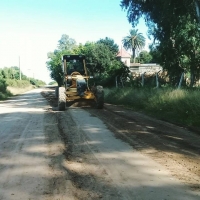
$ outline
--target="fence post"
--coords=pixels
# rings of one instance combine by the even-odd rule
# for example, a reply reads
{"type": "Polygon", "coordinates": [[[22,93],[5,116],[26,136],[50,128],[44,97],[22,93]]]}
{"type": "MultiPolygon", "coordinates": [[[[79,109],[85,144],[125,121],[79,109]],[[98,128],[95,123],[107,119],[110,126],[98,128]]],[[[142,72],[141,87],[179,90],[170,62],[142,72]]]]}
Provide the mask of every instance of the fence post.
{"type": "Polygon", "coordinates": [[[144,86],[144,74],[146,73],[145,71],[142,75],[142,86],[144,86]]]}
{"type": "Polygon", "coordinates": [[[184,72],[182,72],[181,77],[179,82],[178,89],[182,88],[181,87],[184,75],[184,72]]]}
{"type": "Polygon", "coordinates": [[[122,87],[124,87],[124,82],[123,84],[122,76],[120,76],[121,84],[122,82],[122,87]]]}
{"type": "Polygon", "coordinates": [[[156,88],[160,88],[159,87],[158,75],[161,70],[157,72],[156,75],[156,88]]]}
{"type": "Polygon", "coordinates": [[[117,77],[119,76],[116,76],[115,79],[116,85],[116,89],[118,86],[117,77]]]}

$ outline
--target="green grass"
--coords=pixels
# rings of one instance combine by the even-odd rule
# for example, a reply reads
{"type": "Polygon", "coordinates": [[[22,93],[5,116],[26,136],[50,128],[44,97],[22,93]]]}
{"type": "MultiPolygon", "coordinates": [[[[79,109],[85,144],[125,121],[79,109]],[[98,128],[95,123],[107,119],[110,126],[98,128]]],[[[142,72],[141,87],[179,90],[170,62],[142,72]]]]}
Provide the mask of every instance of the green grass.
{"type": "Polygon", "coordinates": [[[22,89],[30,88],[30,86],[32,86],[28,80],[22,80],[6,79],[0,79],[0,100],[6,100],[7,98],[16,94],[18,94],[17,89],[19,92],[22,91],[22,89]],[[10,90],[7,88],[12,88],[13,91],[16,91],[14,93],[10,90]]]}
{"type": "Polygon", "coordinates": [[[137,111],[143,112],[150,115],[163,120],[188,126],[193,126],[200,127],[200,90],[177,90],[168,88],[160,89],[152,89],[142,88],[138,89],[130,88],[114,88],[112,89],[105,89],[105,100],[106,102],[118,105],[123,105],[137,111]]]}
{"type": "Polygon", "coordinates": [[[31,81],[25,80],[21,80],[9,79],[4,80],[6,81],[7,86],[19,88],[23,88],[27,87],[31,85],[30,82],[31,81]]]}

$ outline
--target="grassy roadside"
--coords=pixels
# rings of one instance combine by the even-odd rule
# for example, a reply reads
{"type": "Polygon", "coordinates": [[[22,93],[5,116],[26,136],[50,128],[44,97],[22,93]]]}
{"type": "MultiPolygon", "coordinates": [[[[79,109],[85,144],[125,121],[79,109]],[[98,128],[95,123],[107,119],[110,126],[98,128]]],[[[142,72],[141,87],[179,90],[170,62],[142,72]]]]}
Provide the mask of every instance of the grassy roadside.
{"type": "Polygon", "coordinates": [[[141,89],[129,88],[114,88],[112,89],[105,89],[105,100],[106,102],[118,105],[122,105],[129,108],[133,109],[135,111],[139,111],[154,117],[160,119],[174,123],[190,127],[195,127],[200,128],[200,89],[194,90],[185,90],[187,89],[178,90],[167,88],[159,89],[139,88],[141,89]]]}
{"type": "Polygon", "coordinates": [[[31,85],[29,81],[25,80],[8,80],[10,79],[6,80],[0,79],[0,100],[5,100],[14,95],[20,94],[30,90],[34,88],[35,86],[31,85]]]}

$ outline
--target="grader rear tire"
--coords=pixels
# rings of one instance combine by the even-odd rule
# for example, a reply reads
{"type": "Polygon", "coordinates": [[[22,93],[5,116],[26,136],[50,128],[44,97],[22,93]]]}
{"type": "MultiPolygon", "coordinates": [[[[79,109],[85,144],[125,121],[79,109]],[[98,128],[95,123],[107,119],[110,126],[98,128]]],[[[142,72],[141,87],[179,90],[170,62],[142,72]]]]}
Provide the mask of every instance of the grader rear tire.
{"type": "Polygon", "coordinates": [[[96,108],[101,109],[104,107],[104,92],[103,87],[99,85],[100,86],[96,86],[95,96],[96,100],[96,108]]]}
{"type": "Polygon", "coordinates": [[[58,90],[58,110],[60,111],[64,111],[66,107],[66,99],[65,88],[63,87],[59,87],[58,90]]]}

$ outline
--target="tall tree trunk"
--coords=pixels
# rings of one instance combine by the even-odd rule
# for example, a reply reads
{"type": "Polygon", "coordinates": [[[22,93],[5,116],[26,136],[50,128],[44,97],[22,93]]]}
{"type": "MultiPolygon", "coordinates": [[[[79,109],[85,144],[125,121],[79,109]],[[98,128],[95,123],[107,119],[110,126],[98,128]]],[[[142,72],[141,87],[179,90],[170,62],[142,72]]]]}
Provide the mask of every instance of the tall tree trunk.
{"type": "Polygon", "coordinates": [[[195,63],[196,65],[195,60],[195,53],[192,53],[191,55],[191,59],[190,74],[190,87],[193,87],[195,79],[194,72],[195,74],[195,63]]]}
{"type": "Polygon", "coordinates": [[[196,13],[200,24],[200,2],[197,0],[195,0],[194,4],[195,2],[196,13]]]}
{"type": "Polygon", "coordinates": [[[194,83],[194,72],[191,68],[190,73],[190,87],[193,87],[194,83]]]}
{"type": "Polygon", "coordinates": [[[136,49],[134,48],[132,48],[132,53],[134,61],[135,64],[135,53],[136,49]]]}

